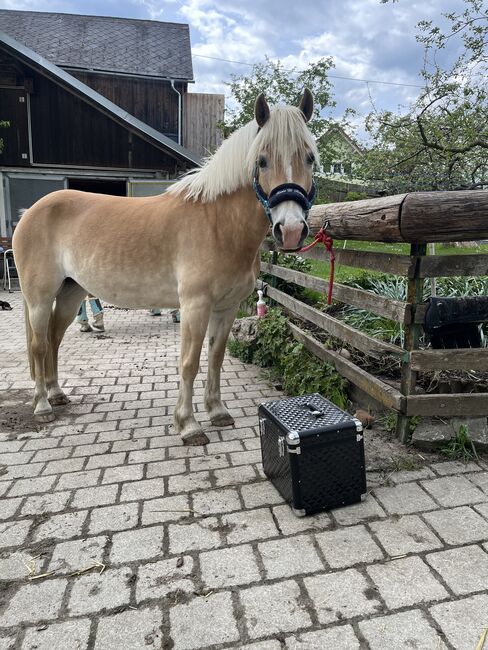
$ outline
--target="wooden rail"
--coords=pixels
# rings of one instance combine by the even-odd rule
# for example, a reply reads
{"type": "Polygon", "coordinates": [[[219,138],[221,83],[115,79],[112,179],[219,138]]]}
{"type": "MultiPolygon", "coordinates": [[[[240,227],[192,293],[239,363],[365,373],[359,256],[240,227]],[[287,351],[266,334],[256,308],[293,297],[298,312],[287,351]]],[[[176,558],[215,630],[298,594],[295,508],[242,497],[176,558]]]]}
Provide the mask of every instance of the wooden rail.
{"type": "MultiPolygon", "coordinates": [[[[403,348],[374,338],[272,286],[266,285],[267,295],[294,315],[317,326],[328,334],[371,357],[378,358],[392,355],[401,363],[401,384],[400,391],[369,373],[336,351],[328,349],[308,331],[290,322],[291,334],[317,357],[332,364],[339,373],[383,405],[398,412],[397,435],[404,442],[408,441],[410,417],[418,416],[488,415],[488,393],[415,395],[415,388],[418,373],[445,370],[488,371],[488,349],[452,349],[448,350],[418,349],[427,305],[422,302],[424,277],[471,276],[488,275],[488,255],[470,255],[426,256],[426,243],[411,244],[409,256],[365,251],[336,250],[336,264],[407,277],[407,300],[400,301],[339,283],[334,284],[334,299],[402,324],[405,329],[405,342],[403,348]]],[[[326,205],[327,215],[331,215],[335,230],[332,234],[353,239],[372,239],[364,236],[362,220],[372,219],[385,224],[386,232],[383,241],[399,241],[392,238],[395,207],[404,211],[406,205],[411,212],[402,211],[402,233],[407,233],[409,227],[403,223],[406,214],[412,224],[412,206],[416,204],[419,215],[418,201],[407,204],[410,195],[401,195],[375,204],[378,209],[368,212],[371,202],[355,202],[353,209],[350,204],[326,205]]],[[[261,262],[261,272],[271,276],[325,294],[329,285],[328,281],[271,262],[261,262]]],[[[469,236],[459,236],[459,230],[454,230],[458,239],[474,239],[473,235],[488,232],[488,200],[488,191],[481,194],[483,210],[479,208],[478,193],[469,193],[476,203],[468,230],[469,236]],[[486,226],[482,224],[481,214],[485,215],[486,226]]],[[[300,256],[327,261],[329,256],[324,249],[317,247],[300,256]]],[[[424,223],[438,224],[438,216],[427,219],[423,211],[424,223]]],[[[449,200],[459,200],[460,193],[439,193],[452,195],[449,200]]],[[[448,242],[449,238],[444,234],[441,239],[448,242]]],[[[375,240],[380,238],[376,231],[375,240]]],[[[422,232],[427,232],[425,225],[422,232]]]]}

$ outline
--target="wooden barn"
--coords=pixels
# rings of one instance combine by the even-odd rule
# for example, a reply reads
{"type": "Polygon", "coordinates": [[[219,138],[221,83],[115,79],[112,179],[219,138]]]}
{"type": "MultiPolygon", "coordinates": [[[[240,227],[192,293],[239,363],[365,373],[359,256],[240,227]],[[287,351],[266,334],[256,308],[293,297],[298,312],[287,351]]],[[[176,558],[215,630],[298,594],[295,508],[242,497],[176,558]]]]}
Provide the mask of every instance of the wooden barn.
{"type": "Polygon", "coordinates": [[[190,168],[197,166],[203,155],[216,149],[221,142],[217,124],[223,118],[224,100],[222,95],[188,93],[188,86],[193,80],[189,25],[141,20],[40,12],[0,10],[0,120],[9,123],[0,133],[3,144],[0,151],[0,236],[10,236],[18,218],[19,210],[30,206],[40,197],[56,189],[70,188],[121,195],[144,195],[162,193],[170,180],[190,168]]]}

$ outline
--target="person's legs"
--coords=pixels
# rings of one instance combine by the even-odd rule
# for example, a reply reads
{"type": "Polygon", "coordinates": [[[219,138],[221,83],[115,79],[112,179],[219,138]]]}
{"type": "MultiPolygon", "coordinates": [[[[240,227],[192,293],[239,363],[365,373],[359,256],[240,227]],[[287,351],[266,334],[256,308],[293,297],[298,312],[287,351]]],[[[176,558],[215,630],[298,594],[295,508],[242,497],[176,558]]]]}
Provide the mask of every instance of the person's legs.
{"type": "Polygon", "coordinates": [[[93,317],[93,322],[92,324],[94,328],[100,331],[105,331],[104,325],[103,316],[103,308],[99,299],[97,298],[90,298],[89,302],[93,317]]]}
{"type": "Polygon", "coordinates": [[[88,321],[87,311],[86,306],[86,300],[84,299],[81,303],[76,318],[76,322],[80,323],[80,332],[88,332],[93,331],[88,321]]]}

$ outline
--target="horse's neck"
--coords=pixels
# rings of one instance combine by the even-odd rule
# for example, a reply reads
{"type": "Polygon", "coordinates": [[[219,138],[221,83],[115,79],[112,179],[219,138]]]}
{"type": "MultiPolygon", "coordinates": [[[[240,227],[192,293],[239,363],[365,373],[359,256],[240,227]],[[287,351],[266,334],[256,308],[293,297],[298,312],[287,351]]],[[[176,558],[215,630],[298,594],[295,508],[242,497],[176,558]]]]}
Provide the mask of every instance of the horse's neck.
{"type": "Polygon", "coordinates": [[[236,241],[250,250],[257,252],[269,229],[269,225],[264,213],[263,208],[257,200],[253,188],[249,186],[237,190],[227,196],[222,205],[223,211],[228,214],[222,214],[221,218],[226,221],[231,225],[236,241]]]}

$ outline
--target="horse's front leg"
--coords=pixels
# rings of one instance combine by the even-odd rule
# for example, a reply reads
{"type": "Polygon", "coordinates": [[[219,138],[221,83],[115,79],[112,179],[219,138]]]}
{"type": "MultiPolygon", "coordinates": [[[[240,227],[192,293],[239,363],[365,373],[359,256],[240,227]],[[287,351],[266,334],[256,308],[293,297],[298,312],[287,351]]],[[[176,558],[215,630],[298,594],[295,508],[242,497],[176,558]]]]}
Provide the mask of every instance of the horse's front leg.
{"type": "Polygon", "coordinates": [[[180,310],[181,316],[181,341],[180,364],[180,391],[174,414],[174,424],[176,431],[180,433],[184,443],[190,445],[203,445],[209,442],[200,424],[195,419],[192,400],[194,380],[198,371],[202,347],[209,320],[210,306],[206,304],[196,306],[192,304],[186,304],[182,301],[180,310]]]}
{"type": "Polygon", "coordinates": [[[205,407],[209,415],[212,424],[216,426],[226,426],[234,424],[234,420],[222,403],[221,399],[220,378],[222,365],[225,353],[226,345],[229,334],[237,313],[239,305],[235,305],[228,309],[219,311],[215,310],[211,313],[209,327],[208,366],[208,375],[204,399],[205,407]]]}

